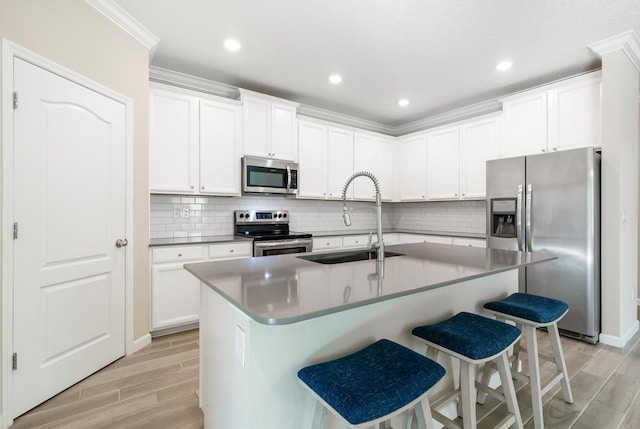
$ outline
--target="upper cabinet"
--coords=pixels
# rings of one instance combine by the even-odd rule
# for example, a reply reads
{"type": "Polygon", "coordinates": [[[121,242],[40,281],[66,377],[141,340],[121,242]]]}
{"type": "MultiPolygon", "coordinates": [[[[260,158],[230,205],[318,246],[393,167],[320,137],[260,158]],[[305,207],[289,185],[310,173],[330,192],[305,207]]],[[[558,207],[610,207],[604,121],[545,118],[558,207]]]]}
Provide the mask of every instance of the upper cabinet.
{"type": "MultiPolygon", "coordinates": [[[[299,158],[300,170],[298,198],[341,199],[344,186],[349,178],[356,172],[364,171],[372,173],[378,179],[382,200],[392,201],[394,187],[393,166],[394,155],[393,138],[379,134],[369,133],[343,126],[334,126],[324,121],[309,119],[299,119],[299,158]]],[[[375,201],[375,188],[372,181],[366,177],[358,177],[353,180],[346,193],[347,200],[375,201]]]]}
{"type": "Polygon", "coordinates": [[[504,139],[502,143],[501,156],[506,157],[527,155],[583,147],[600,147],[600,87],[601,75],[599,71],[531,90],[502,99],[504,118],[504,139]]]}
{"type": "MultiPolygon", "coordinates": [[[[360,133],[354,133],[354,147],[353,172],[366,171],[371,172],[378,178],[382,200],[392,201],[393,189],[393,177],[392,173],[393,161],[393,142],[387,139],[378,136],[360,133]]],[[[375,187],[372,181],[364,177],[358,177],[353,182],[353,198],[357,200],[375,200],[375,187]]]]}
{"type": "Polygon", "coordinates": [[[229,195],[240,195],[240,163],[242,127],[242,108],[239,102],[201,94],[154,83],[150,89],[150,105],[149,176],[150,192],[158,193],[229,195]]]}
{"type": "Polygon", "coordinates": [[[485,198],[485,165],[487,160],[497,158],[500,132],[500,117],[496,113],[437,128],[401,139],[401,155],[400,200],[405,201],[474,199],[485,198]]]}
{"type": "Polygon", "coordinates": [[[426,199],[426,192],[425,188],[426,184],[425,174],[426,170],[426,137],[424,133],[414,135],[400,139],[400,201],[419,201],[426,199]]]}
{"type": "MultiPolygon", "coordinates": [[[[299,120],[299,159],[300,169],[298,198],[340,199],[343,187],[347,180],[353,173],[353,133],[347,130],[332,127],[311,121],[299,120]]],[[[347,197],[351,200],[353,191],[350,187],[347,197]]]]}
{"type": "Polygon", "coordinates": [[[248,155],[298,161],[298,139],[296,114],[298,103],[292,102],[242,89],[240,91],[244,114],[244,155],[248,155]]]}

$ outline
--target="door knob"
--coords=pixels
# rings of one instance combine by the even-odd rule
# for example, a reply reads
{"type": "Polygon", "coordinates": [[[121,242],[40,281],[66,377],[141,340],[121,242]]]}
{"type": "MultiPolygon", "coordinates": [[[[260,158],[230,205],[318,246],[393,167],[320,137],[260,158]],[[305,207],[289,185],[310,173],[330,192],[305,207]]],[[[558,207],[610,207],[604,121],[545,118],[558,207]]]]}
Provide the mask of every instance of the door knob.
{"type": "Polygon", "coordinates": [[[128,244],[128,240],[126,239],[118,239],[117,241],[116,239],[115,245],[117,248],[126,247],[128,244]]]}

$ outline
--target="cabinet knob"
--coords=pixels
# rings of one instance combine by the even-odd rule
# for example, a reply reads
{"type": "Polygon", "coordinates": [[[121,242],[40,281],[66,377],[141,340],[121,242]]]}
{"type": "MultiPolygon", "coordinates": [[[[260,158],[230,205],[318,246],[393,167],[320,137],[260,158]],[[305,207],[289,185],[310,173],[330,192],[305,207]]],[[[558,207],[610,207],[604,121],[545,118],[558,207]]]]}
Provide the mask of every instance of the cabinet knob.
{"type": "Polygon", "coordinates": [[[184,255],[182,253],[178,253],[177,255],[178,257],[182,257],[184,255]]]}
{"type": "Polygon", "coordinates": [[[541,153],[542,151],[543,153],[547,151],[545,149],[541,149],[541,153]]]}
{"type": "Polygon", "coordinates": [[[203,186],[201,186],[201,190],[204,190],[206,188],[203,186]]]}
{"type": "Polygon", "coordinates": [[[555,147],[552,148],[553,151],[557,151],[557,148],[555,147]]]}
{"type": "Polygon", "coordinates": [[[194,189],[195,187],[196,186],[192,185],[191,184],[190,189],[194,189]]]}
{"type": "Polygon", "coordinates": [[[233,253],[234,251],[234,249],[230,249],[230,253],[233,253]]]}

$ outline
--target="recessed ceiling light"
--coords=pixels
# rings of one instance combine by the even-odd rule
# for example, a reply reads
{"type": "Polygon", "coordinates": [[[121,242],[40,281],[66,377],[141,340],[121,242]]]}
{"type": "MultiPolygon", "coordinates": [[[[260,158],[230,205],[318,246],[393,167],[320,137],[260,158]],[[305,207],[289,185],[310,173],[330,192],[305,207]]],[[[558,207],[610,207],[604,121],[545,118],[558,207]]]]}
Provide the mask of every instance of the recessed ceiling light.
{"type": "Polygon", "coordinates": [[[511,68],[513,64],[512,63],[511,61],[502,61],[498,63],[496,67],[496,70],[501,71],[505,71],[511,68]]]}
{"type": "Polygon", "coordinates": [[[234,39],[227,39],[224,41],[224,45],[227,50],[233,52],[238,51],[241,47],[241,46],[240,42],[234,39]]]}
{"type": "Polygon", "coordinates": [[[334,84],[337,84],[341,82],[342,81],[342,77],[341,76],[337,74],[334,74],[329,77],[329,81],[334,84]]]}
{"type": "Polygon", "coordinates": [[[407,99],[402,99],[398,101],[398,105],[403,106],[403,107],[408,105],[409,104],[409,100],[407,99]]]}

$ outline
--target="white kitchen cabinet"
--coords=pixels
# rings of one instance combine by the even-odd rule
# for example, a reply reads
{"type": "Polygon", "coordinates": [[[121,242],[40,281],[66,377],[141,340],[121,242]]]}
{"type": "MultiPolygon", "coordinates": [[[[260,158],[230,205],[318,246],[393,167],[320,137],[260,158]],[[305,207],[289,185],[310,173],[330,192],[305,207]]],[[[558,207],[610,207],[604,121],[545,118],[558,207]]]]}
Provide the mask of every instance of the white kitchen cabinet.
{"type": "Polygon", "coordinates": [[[327,135],[328,131],[326,126],[312,122],[300,120],[299,123],[299,161],[300,169],[299,173],[298,198],[317,198],[322,199],[326,198],[327,188],[326,174],[327,160],[327,135]]]}
{"type": "Polygon", "coordinates": [[[240,105],[208,100],[200,100],[199,167],[199,194],[229,195],[233,196],[240,195],[241,181],[240,162],[241,152],[240,148],[242,131],[242,113],[240,105]]]}
{"type": "MultiPolygon", "coordinates": [[[[353,172],[365,171],[372,172],[378,180],[381,191],[381,196],[384,201],[388,201],[392,200],[393,190],[393,176],[392,172],[393,158],[393,149],[391,141],[371,135],[356,133],[354,135],[354,163],[353,172]]],[[[353,199],[375,201],[375,188],[372,181],[366,178],[356,178],[353,183],[353,199]]]]}
{"type": "MultiPolygon", "coordinates": [[[[341,199],[343,188],[346,182],[353,174],[353,133],[342,129],[329,127],[328,131],[327,150],[327,197],[331,199],[341,199]]],[[[353,189],[352,185],[348,188],[346,196],[350,199],[353,199],[353,189]]]]}
{"type": "Polygon", "coordinates": [[[439,130],[428,134],[426,142],[426,197],[431,200],[454,199],[459,199],[459,127],[453,127],[439,130]]]}
{"type": "Polygon", "coordinates": [[[499,158],[500,126],[500,117],[493,115],[466,123],[460,127],[459,157],[460,161],[460,196],[464,199],[486,198],[486,161],[499,158]]]}
{"type": "Polygon", "coordinates": [[[149,184],[151,192],[180,193],[195,193],[198,180],[198,113],[199,105],[197,97],[162,86],[152,85],[150,93],[149,120],[149,184]]]}
{"type": "Polygon", "coordinates": [[[155,193],[221,195],[240,195],[240,151],[242,127],[242,110],[239,102],[216,97],[200,96],[194,92],[153,83],[151,87],[150,112],[149,178],[150,192],[155,193]]]}
{"type": "Polygon", "coordinates": [[[403,138],[400,143],[400,201],[415,201],[424,200],[426,196],[426,182],[425,178],[426,164],[426,138],[424,134],[418,134],[407,138],[403,138]]]}
{"type": "Polygon", "coordinates": [[[151,250],[151,330],[157,330],[197,322],[199,317],[199,291],[200,281],[183,268],[183,263],[200,262],[206,261],[206,245],[194,245],[192,246],[183,246],[155,248],[151,250]]]}
{"type": "Polygon", "coordinates": [[[347,248],[367,248],[369,241],[369,234],[364,234],[362,235],[346,235],[342,237],[342,247],[346,249],[347,248]]]}
{"type": "Polygon", "coordinates": [[[596,72],[555,83],[501,99],[503,104],[504,124],[504,138],[502,142],[501,157],[521,156],[584,147],[600,147],[600,72],[596,72]]]}
{"type": "Polygon", "coordinates": [[[200,281],[182,267],[186,263],[204,262],[208,260],[218,260],[233,259],[252,256],[252,241],[237,243],[221,243],[206,245],[167,246],[151,248],[151,330],[156,331],[169,328],[175,329],[181,326],[189,326],[199,321],[199,311],[200,281]]]}
{"type": "Polygon", "coordinates": [[[298,161],[298,147],[297,122],[296,115],[298,103],[288,101],[242,89],[240,90],[244,116],[244,155],[256,156],[298,161]]]}
{"type": "Polygon", "coordinates": [[[326,237],[313,237],[313,252],[332,251],[338,250],[342,248],[342,237],[338,236],[330,236],[326,237]]]}
{"type": "Polygon", "coordinates": [[[419,243],[428,243],[449,244],[453,244],[453,238],[449,236],[442,236],[421,234],[399,233],[398,236],[398,242],[402,244],[419,243]]]}
{"type": "MultiPolygon", "coordinates": [[[[301,120],[299,124],[299,159],[300,170],[298,198],[341,199],[342,189],[347,180],[353,173],[353,132],[309,121],[301,120]]],[[[346,196],[352,200],[353,190],[351,185],[346,196]]]]}

